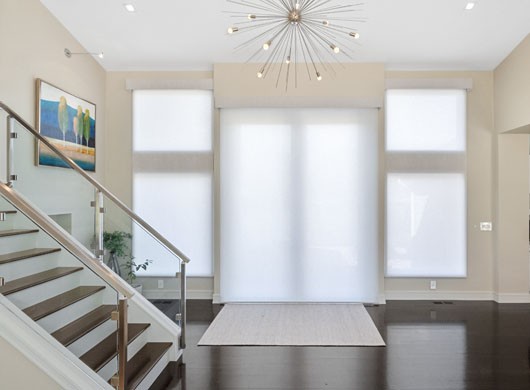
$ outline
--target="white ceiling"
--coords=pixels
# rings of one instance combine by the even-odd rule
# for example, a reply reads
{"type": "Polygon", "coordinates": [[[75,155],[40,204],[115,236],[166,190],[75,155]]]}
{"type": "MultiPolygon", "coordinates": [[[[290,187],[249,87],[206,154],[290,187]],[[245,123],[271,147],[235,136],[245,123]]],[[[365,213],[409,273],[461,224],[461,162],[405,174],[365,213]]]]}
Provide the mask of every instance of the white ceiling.
{"type": "MultiPolygon", "coordinates": [[[[97,59],[106,70],[211,70],[214,62],[246,62],[248,55],[233,50],[237,42],[225,32],[230,23],[229,15],[222,11],[235,10],[234,6],[222,0],[40,0],[89,52],[105,52],[105,59],[97,59]],[[128,14],[122,5],[127,2],[134,4],[137,12],[128,14]]],[[[364,0],[363,12],[366,22],[359,26],[360,38],[354,53],[355,62],[384,62],[388,69],[433,70],[493,70],[530,31],[530,0],[476,0],[477,5],[471,12],[463,9],[468,0],[364,0]]],[[[355,1],[341,0],[346,3],[355,1]]]]}

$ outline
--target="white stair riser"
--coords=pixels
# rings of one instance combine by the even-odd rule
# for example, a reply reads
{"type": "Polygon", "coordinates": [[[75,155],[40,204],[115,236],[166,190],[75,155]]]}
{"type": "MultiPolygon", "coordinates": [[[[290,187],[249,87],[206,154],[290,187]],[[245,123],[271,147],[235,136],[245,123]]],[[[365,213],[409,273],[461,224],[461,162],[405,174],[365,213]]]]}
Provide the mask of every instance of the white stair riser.
{"type": "Polygon", "coordinates": [[[102,304],[102,292],[100,291],[69,306],[57,312],[43,318],[36,322],[40,325],[40,326],[50,333],[51,333],[61,328],[69,323],[93,310],[102,304]]]}
{"type": "MultiPolygon", "coordinates": [[[[16,235],[14,236],[0,237],[0,254],[4,254],[30,249],[36,247],[36,239],[37,233],[32,233],[28,234],[16,235]]],[[[2,226],[2,230],[4,229],[2,226]]]]}
{"type": "Polygon", "coordinates": [[[42,284],[8,295],[8,299],[18,307],[23,309],[68,291],[80,285],[80,276],[81,270],[72,274],[58,278],[42,284]]]}
{"type": "Polygon", "coordinates": [[[164,369],[170,360],[170,355],[171,347],[161,358],[144,379],[135,390],[148,390],[164,369]]]}
{"type": "Polygon", "coordinates": [[[88,351],[101,341],[108,336],[113,332],[116,331],[117,323],[114,321],[109,320],[104,323],[100,325],[67,347],[69,350],[77,356],[79,357],[88,351]]]}
{"type": "MultiPolygon", "coordinates": [[[[128,345],[127,353],[128,361],[146,344],[147,340],[147,334],[148,329],[138,336],[133,342],[128,345]]],[[[106,382],[116,373],[117,369],[117,358],[114,358],[101,369],[97,372],[106,382]]]]}
{"type": "Polygon", "coordinates": [[[7,282],[8,281],[20,278],[48,270],[57,266],[56,263],[56,253],[51,254],[43,255],[0,265],[0,276],[3,276],[7,282]]]}
{"type": "MultiPolygon", "coordinates": [[[[5,215],[5,219],[4,221],[0,221],[0,230],[8,230],[13,229],[14,224],[13,223],[13,215],[11,214],[7,214],[5,215]]],[[[0,210],[2,210],[2,208],[0,205],[0,210]]]]}

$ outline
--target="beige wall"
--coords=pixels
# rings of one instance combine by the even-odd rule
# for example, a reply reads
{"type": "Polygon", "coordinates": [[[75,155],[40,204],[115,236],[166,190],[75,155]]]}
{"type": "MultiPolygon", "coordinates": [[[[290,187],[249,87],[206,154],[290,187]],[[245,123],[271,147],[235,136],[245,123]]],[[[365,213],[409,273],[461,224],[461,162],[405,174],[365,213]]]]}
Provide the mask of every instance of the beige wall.
{"type": "Polygon", "coordinates": [[[336,107],[340,106],[359,107],[381,107],[384,95],[384,64],[345,64],[335,67],[336,75],[325,74],[323,80],[319,82],[313,77],[312,81],[308,79],[305,72],[298,76],[298,82],[295,88],[291,83],[286,91],[283,81],[276,88],[275,75],[271,74],[268,79],[260,79],[256,77],[257,64],[223,64],[214,64],[214,93],[217,107],[257,107],[261,106],[272,107],[299,106],[336,107]]]}
{"type": "MultiPolygon", "coordinates": [[[[436,292],[429,289],[429,279],[417,278],[384,278],[384,196],[380,196],[380,274],[381,294],[386,294],[387,298],[406,298],[491,299],[499,293],[526,294],[528,282],[528,272],[520,274],[521,267],[515,267],[518,280],[514,285],[503,282],[499,291],[493,285],[500,280],[494,270],[514,266],[513,262],[496,265],[494,253],[496,232],[481,232],[478,228],[480,222],[493,221],[495,230],[497,226],[494,210],[497,193],[495,188],[496,150],[493,111],[494,89],[494,72],[385,72],[381,64],[359,64],[350,68],[351,74],[341,75],[348,80],[342,87],[334,80],[328,86],[307,89],[303,86],[295,91],[286,91],[268,86],[263,89],[256,87],[255,67],[249,66],[247,70],[238,64],[215,65],[214,90],[217,104],[224,105],[234,104],[255,104],[274,105],[278,100],[294,105],[304,102],[308,105],[329,104],[330,101],[343,106],[374,102],[383,102],[385,78],[425,78],[429,79],[468,78],[473,79],[473,87],[468,96],[468,158],[467,162],[468,198],[468,277],[463,279],[439,279],[436,292]]],[[[107,185],[127,201],[131,202],[131,92],[125,89],[125,80],[130,79],[173,79],[210,78],[210,73],[168,72],[108,72],[107,77],[107,109],[108,115],[106,141],[112,147],[108,149],[106,159],[109,163],[106,168],[107,185]]],[[[212,287],[216,295],[219,291],[219,281],[206,278],[190,279],[190,291],[203,298],[212,287]]],[[[384,194],[384,159],[382,156],[380,171],[381,194],[384,194]]],[[[380,151],[383,151],[383,136],[384,110],[381,110],[381,140],[380,151]]],[[[155,289],[154,281],[147,281],[148,290],[155,289]]],[[[219,274],[218,256],[216,256],[215,275],[219,274]]],[[[177,288],[168,281],[165,286],[177,288]]],[[[506,274],[504,280],[516,275],[506,274]]]]}
{"type": "MultiPolygon", "coordinates": [[[[126,88],[126,81],[151,82],[160,85],[166,81],[183,80],[199,80],[212,79],[212,72],[108,72],[106,76],[106,107],[107,117],[105,139],[106,149],[105,164],[106,187],[132,208],[132,91],[126,88]]],[[[174,278],[139,278],[138,282],[143,284],[148,298],[159,298],[162,294],[167,293],[167,297],[171,298],[180,289],[174,278]],[[164,289],[158,289],[158,279],[164,280],[164,289]]],[[[213,278],[189,278],[188,283],[188,289],[191,293],[191,298],[211,298],[213,287],[213,278]]],[[[111,211],[107,219],[119,219],[124,214],[120,213],[116,214],[111,211]]]]}
{"type": "MultiPolygon", "coordinates": [[[[69,60],[64,54],[64,49],[68,48],[74,52],[85,51],[80,45],[38,0],[1,0],[0,5],[0,100],[9,106],[30,124],[35,124],[36,89],[34,80],[40,78],[68,92],[93,102],[96,106],[97,121],[96,126],[96,177],[100,180],[104,180],[103,172],[105,164],[104,157],[105,109],[105,70],[90,56],[74,56],[69,60]]],[[[93,232],[90,226],[93,220],[93,210],[90,209],[89,202],[93,197],[93,189],[88,186],[71,170],[49,167],[35,167],[34,162],[35,147],[34,140],[25,130],[17,129],[19,137],[15,142],[15,169],[19,179],[14,186],[48,214],[72,214],[72,231],[77,238],[87,244],[91,241],[93,232]]],[[[5,117],[0,114],[0,179],[5,179],[5,117]]]]}
{"type": "Polygon", "coordinates": [[[528,217],[528,190],[529,186],[528,145],[528,135],[530,131],[530,38],[529,34],[495,70],[494,75],[495,128],[497,133],[495,141],[496,159],[496,186],[498,190],[495,211],[497,215],[496,246],[497,270],[495,284],[503,302],[502,293],[508,301],[511,296],[528,292],[529,288],[528,217]]]}
{"type": "Polygon", "coordinates": [[[437,280],[437,290],[432,292],[429,288],[429,281],[436,278],[386,278],[385,287],[387,298],[393,298],[397,299],[409,297],[426,298],[445,297],[449,299],[493,299],[494,261],[493,251],[494,237],[493,232],[481,232],[478,227],[480,222],[493,221],[494,194],[493,181],[493,139],[495,135],[493,123],[493,72],[387,72],[386,76],[391,79],[404,78],[425,78],[429,79],[444,78],[471,78],[473,82],[472,90],[468,91],[467,106],[467,226],[468,277],[463,279],[447,278],[437,280]]]}
{"type": "Polygon", "coordinates": [[[494,74],[495,80],[495,127],[500,134],[530,124],[530,35],[528,35],[513,51],[495,70],[494,74]]]}
{"type": "Polygon", "coordinates": [[[4,339],[0,337],[0,388],[8,390],[36,389],[43,390],[56,390],[62,388],[39,368],[36,366],[4,339]]]}
{"type": "Polygon", "coordinates": [[[105,70],[90,56],[74,56],[69,59],[64,55],[64,49],[68,48],[73,52],[80,52],[85,50],[38,0],[1,0],[0,5],[0,100],[16,111],[27,121],[34,124],[35,120],[35,79],[40,78],[58,87],[92,102],[96,104],[97,116],[97,140],[97,171],[99,176],[105,164],[103,150],[104,146],[103,137],[105,130],[105,70]]]}

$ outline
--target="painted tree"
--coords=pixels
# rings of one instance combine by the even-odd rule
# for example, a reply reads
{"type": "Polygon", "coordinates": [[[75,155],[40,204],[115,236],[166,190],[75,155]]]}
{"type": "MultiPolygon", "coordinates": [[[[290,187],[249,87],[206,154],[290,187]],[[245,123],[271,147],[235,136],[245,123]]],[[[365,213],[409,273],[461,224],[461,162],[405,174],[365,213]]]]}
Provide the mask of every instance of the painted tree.
{"type": "Polygon", "coordinates": [[[83,111],[81,106],[79,105],[77,108],[77,113],[76,117],[77,119],[78,129],[76,135],[76,143],[79,143],[82,145],[82,140],[84,132],[83,129],[83,111]],[[79,136],[79,142],[78,141],[77,136],[79,136]]]}
{"type": "Polygon", "coordinates": [[[75,142],[77,145],[78,141],[78,128],[79,122],[77,116],[74,116],[73,119],[73,124],[72,122],[73,128],[72,126],[75,137],[75,142]]]}
{"type": "Polygon", "coordinates": [[[88,144],[90,136],[90,113],[88,109],[86,109],[85,112],[83,120],[83,134],[86,141],[86,144],[88,148],[88,144]]]}
{"type": "Polygon", "coordinates": [[[66,98],[63,96],[61,96],[59,101],[58,112],[58,121],[59,127],[63,134],[63,142],[65,145],[65,139],[66,133],[68,129],[68,108],[66,98]]]}

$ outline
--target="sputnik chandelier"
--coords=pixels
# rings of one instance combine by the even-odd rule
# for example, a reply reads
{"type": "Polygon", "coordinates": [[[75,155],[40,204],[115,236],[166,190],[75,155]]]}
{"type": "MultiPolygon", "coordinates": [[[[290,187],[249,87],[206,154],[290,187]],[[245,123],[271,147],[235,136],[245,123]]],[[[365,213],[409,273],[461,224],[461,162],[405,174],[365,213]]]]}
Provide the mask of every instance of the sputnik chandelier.
{"type": "Polygon", "coordinates": [[[335,74],[333,64],[341,64],[340,59],[346,57],[353,60],[351,47],[359,37],[359,33],[352,25],[364,21],[358,14],[363,3],[349,4],[347,0],[342,0],[342,4],[334,0],[226,0],[242,8],[236,12],[229,12],[234,22],[227,30],[230,35],[248,35],[246,39],[234,49],[238,50],[255,50],[246,62],[258,62],[257,77],[261,79],[271,77],[276,79],[276,88],[281,80],[285,80],[285,88],[292,84],[297,88],[299,73],[312,80],[322,81],[323,73],[335,74]]]}

